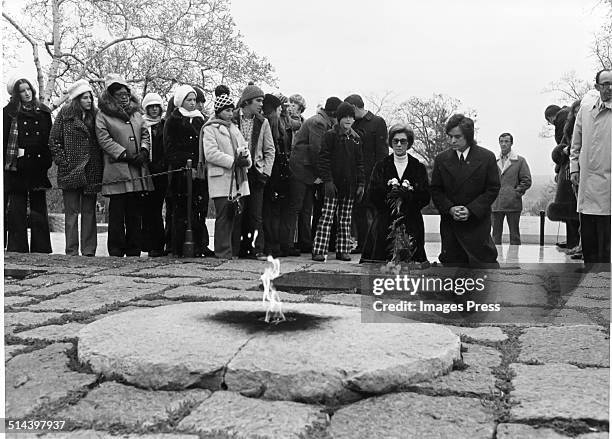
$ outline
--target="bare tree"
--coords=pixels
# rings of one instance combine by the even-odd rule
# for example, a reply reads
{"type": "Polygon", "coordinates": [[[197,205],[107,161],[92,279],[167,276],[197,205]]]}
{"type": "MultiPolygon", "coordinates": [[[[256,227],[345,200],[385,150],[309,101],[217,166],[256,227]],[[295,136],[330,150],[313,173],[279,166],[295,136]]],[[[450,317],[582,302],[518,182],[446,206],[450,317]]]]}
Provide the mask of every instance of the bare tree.
{"type": "Polygon", "coordinates": [[[386,122],[390,121],[397,106],[395,99],[394,92],[390,90],[387,90],[381,94],[369,94],[365,96],[366,106],[373,114],[382,117],[386,122]]]}
{"type": "Polygon", "coordinates": [[[166,95],[175,83],[199,84],[211,93],[217,83],[224,82],[232,88],[242,87],[249,79],[274,85],[276,81],[271,64],[248,48],[237,29],[230,13],[229,0],[26,0],[20,17],[10,15],[4,10],[2,15],[15,31],[12,38],[22,37],[30,45],[37,74],[41,99],[47,103],[62,95],[61,91],[67,83],[84,77],[96,84],[110,71],[122,74],[142,92],[156,91],[166,95]]]}
{"type": "Polygon", "coordinates": [[[571,105],[574,101],[582,98],[592,87],[590,82],[577,77],[575,70],[564,74],[563,74],[559,80],[551,82],[548,87],[544,89],[544,92],[555,93],[558,100],[557,104],[564,105],[571,105]]]}
{"type": "Polygon", "coordinates": [[[462,109],[462,103],[457,99],[440,94],[435,94],[429,99],[413,97],[398,105],[390,119],[390,123],[399,122],[406,123],[414,130],[415,140],[412,151],[424,161],[428,169],[432,169],[434,158],[448,147],[445,125],[451,115],[461,112],[475,120],[476,112],[470,109],[462,109]]]}

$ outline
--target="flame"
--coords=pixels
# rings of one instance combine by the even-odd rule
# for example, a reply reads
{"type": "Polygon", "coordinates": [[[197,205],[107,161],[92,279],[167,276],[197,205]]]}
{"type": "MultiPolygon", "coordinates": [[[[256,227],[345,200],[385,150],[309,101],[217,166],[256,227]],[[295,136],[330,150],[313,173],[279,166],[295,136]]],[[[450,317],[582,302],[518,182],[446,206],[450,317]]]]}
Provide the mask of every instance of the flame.
{"type": "Polygon", "coordinates": [[[269,255],[266,260],[272,264],[265,268],[263,273],[260,277],[262,281],[264,289],[263,296],[263,302],[264,306],[268,303],[266,312],[265,321],[277,324],[286,320],[286,319],[282,311],[282,303],[278,293],[271,282],[280,275],[280,261],[269,255]]]}

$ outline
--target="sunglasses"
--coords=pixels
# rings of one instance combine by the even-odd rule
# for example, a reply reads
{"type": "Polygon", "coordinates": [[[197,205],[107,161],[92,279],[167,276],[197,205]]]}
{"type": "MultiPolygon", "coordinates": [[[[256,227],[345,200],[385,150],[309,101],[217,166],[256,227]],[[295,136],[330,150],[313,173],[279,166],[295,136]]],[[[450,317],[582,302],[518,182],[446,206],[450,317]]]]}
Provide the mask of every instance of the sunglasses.
{"type": "Polygon", "coordinates": [[[400,144],[400,145],[404,146],[408,145],[408,139],[397,139],[393,138],[391,143],[394,145],[400,144]]]}

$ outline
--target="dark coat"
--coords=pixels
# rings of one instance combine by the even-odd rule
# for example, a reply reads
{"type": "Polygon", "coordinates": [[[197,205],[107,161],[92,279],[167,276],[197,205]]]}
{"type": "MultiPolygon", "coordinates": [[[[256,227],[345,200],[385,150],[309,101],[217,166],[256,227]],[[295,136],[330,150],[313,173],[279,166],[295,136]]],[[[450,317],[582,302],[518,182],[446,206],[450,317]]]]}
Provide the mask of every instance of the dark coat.
{"type": "Polygon", "coordinates": [[[50,188],[51,184],[47,176],[47,172],[52,163],[48,140],[52,125],[50,109],[41,103],[31,111],[17,111],[17,107],[11,101],[3,110],[4,157],[6,157],[9,135],[12,119],[17,117],[18,136],[17,138],[18,148],[24,149],[24,156],[17,159],[17,171],[4,171],[4,193],[24,193],[28,190],[50,188]]]}
{"type": "Polygon", "coordinates": [[[327,115],[323,109],[319,109],[317,114],[306,120],[295,134],[289,164],[295,178],[305,184],[312,185],[315,179],[319,177],[318,166],[321,144],[324,134],[333,127],[333,120],[327,115]]]}
{"type": "Polygon", "coordinates": [[[60,111],[55,120],[50,135],[49,144],[54,160],[58,167],[57,178],[59,188],[69,190],[81,189],[88,194],[93,194],[100,191],[103,174],[103,154],[96,137],[94,124],[95,120],[91,120],[92,126],[88,127],[79,115],[75,113],[69,105],[65,105],[60,111]]]}
{"type": "Polygon", "coordinates": [[[386,158],[389,154],[389,150],[387,142],[387,126],[384,119],[367,111],[366,115],[360,119],[356,119],[352,127],[359,135],[363,143],[363,152],[365,173],[366,183],[366,187],[370,180],[370,176],[376,163],[386,158]]]}
{"type": "Polygon", "coordinates": [[[321,179],[325,182],[333,182],[337,188],[339,197],[348,196],[354,196],[358,186],[365,186],[365,177],[363,161],[363,148],[359,135],[352,130],[345,134],[340,134],[338,125],[326,132],[322,141],[318,167],[321,179]]]}
{"type": "Polygon", "coordinates": [[[547,216],[549,220],[554,221],[578,221],[578,214],[576,210],[577,206],[577,201],[570,178],[569,166],[570,166],[569,156],[565,149],[568,146],[562,143],[552,150],[552,159],[555,163],[558,170],[557,177],[557,186],[554,201],[547,206],[547,216]]]}
{"type": "Polygon", "coordinates": [[[500,188],[500,179],[495,155],[490,151],[476,145],[471,147],[465,164],[461,166],[456,151],[449,149],[435,157],[430,188],[433,200],[441,216],[440,228],[442,249],[439,259],[443,264],[467,264],[474,266],[491,263],[496,263],[497,251],[490,234],[491,228],[491,206],[498,195],[500,188]],[[459,205],[466,206],[470,213],[467,221],[454,221],[448,209],[459,205]]]}
{"type": "Polygon", "coordinates": [[[199,139],[200,131],[205,122],[203,118],[196,117],[192,118],[186,117],[181,114],[177,107],[172,113],[165,123],[163,132],[163,136],[166,153],[166,158],[170,167],[174,169],[184,167],[188,159],[192,159],[192,167],[196,169],[199,158],[199,139]]]}
{"type": "Polygon", "coordinates": [[[430,198],[428,178],[425,166],[408,153],[408,162],[401,179],[398,175],[394,162],[393,153],[375,164],[369,183],[368,198],[375,207],[376,211],[375,217],[366,239],[362,254],[362,260],[390,261],[392,256],[392,242],[388,238],[392,222],[395,218],[387,201],[388,196],[391,191],[392,187],[388,185],[389,180],[395,178],[399,181],[408,180],[414,188],[414,191],[405,194],[400,211],[404,218],[403,222],[406,226],[407,231],[415,241],[415,252],[413,257],[415,261],[422,262],[427,260],[425,251],[424,224],[421,209],[429,204],[430,198]]]}

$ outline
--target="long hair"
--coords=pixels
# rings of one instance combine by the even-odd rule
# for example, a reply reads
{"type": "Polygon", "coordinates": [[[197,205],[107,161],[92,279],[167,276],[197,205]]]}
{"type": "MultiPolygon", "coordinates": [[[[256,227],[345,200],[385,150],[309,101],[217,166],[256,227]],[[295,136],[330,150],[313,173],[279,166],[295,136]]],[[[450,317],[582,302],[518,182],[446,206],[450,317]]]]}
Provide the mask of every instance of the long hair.
{"type": "Polygon", "coordinates": [[[96,109],[95,105],[93,101],[93,92],[87,91],[73,98],[70,102],[66,104],[72,113],[76,115],[80,119],[82,119],[87,127],[91,130],[95,127],[94,123],[95,119],[96,109]],[[80,98],[86,93],[90,94],[92,101],[92,107],[90,110],[84,111],[80,103],[80,98]]]}
{"type": "Polygon", "coordinates": [[[574,128],[576,117],[576,111],[579,107],[581,103],[581,99],[577,100],[571,105],[569,113],[564,125],[563,132],[563,137],[561,143],[565,145],[571,145],[574,128]]]}
{"type": "Polygon", "coordinates": [[[23,77],[15,82],[12,92],[10,100],[16,107],[18,111],[21,110],[22,103],[20,97],[20,84],[26,84],[29,86],[32,93],[32,102],[35,106],[39,106],[40,104],[36,94],[36,90],[28,80],[23,77]]]}
{"type": "Polygon", "coordinates": [[[474,138],[474,123],[472,119],[461,114],[453,114],[448,120],[446,124],[445,129],[446,134],[455,127],[459,128],[466,140],[466,143],[469,147],[476,146],[476,142],[474,138]]]}

